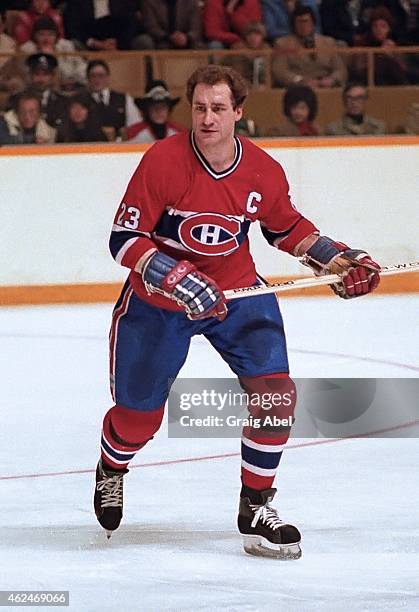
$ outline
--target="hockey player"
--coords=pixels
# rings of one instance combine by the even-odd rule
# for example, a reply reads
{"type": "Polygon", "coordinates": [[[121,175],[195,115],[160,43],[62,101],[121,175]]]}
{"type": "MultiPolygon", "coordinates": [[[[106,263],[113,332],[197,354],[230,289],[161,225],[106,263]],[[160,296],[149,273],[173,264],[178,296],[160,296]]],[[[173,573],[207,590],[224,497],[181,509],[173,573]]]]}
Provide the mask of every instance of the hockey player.
{"type": "MultiPolygon", "coordinates": [[[[109,534],[120,525],[123,507],[123,477],[131,460],[159,429],[168,392],[168,381],[175,378],[187,356],[191,337],[196,334],[204,334],[237,376],[246,392],[258,394],[291,386],[282,318],[275,295],[242,298],[226,303],[222,290],[258,283],[254,263],[249,252],[248,234],[250,223],[259,222],[265,237],[272,246],[299,258],[319,275],[338,273],[342,280],[332,288],[342,298],[351,298],[369,293],[378,285],[380,268],[367,253],[321,235],[313,223],[301,215],[290,202],[287,181],[281,165],[247,139],[234,136],[234,125],[242,116],[247,89],[245,81],[231,68],[210,65],[194,72],[187,82],[187,96],[192,108],[192,131],[159,141],[146,152],[130,181],[116,214],[109,247],[116,262],[132,270],[114,310],[110,338],[110,382],[115,405],[104,416],[100,459],[97,467],[94,505],[98,521],[109,534]]],[[[300,534],[297,528],[281,520],[270,503],[276,491],[272,486],[283,448],[289,435],[289,428],[257,429],[246,427],[242,439],[241,489],[238,522],[246,553],[280,558],[297,558],[301,555],[300,534]]]]}

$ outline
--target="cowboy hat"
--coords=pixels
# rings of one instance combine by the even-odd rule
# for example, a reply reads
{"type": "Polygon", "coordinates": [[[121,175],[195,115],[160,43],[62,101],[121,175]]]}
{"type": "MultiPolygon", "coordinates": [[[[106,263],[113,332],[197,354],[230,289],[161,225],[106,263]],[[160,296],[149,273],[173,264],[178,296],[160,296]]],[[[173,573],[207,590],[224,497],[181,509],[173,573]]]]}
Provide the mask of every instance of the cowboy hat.
{"type": "Polygon", "coordinates": [[[170,93],[168,90],[165,82],[160,80],[153,80],[149,85],[144,96],[142,97],[135,98],[135,101],[140,110],[146,109],[151,105],[149,104],[165,102],[171,109],[180,101],[180,97],[176,97],[172,98],[170,93]]]}

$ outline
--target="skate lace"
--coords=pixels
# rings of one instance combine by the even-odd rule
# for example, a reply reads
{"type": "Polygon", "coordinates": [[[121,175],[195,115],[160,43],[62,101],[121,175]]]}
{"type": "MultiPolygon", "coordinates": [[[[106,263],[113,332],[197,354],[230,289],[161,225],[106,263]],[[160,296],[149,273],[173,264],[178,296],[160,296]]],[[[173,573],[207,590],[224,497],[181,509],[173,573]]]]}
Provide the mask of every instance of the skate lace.
{"type": "Polygon", "coordinates": [[[274,530],[278,529],[279,527],[283,525],[283,521],[278,517],[277,510],[269,506],[269,504],[266,504],[262,506],[250,505],[250,507],[255,513],[251,525],[252,529],[256,526],[259,520],[265,524],[269,527],[274,530]]]}
{"type": "Polygon", "coordinates": [[[123,493],[122,484],[122,475],[117,474],[110,477],[103,476],[105,477],[97,483],[96,487],[98,491],[102,492],[101,503],[101,507],[118,507],[122,506],[123,493]]]}

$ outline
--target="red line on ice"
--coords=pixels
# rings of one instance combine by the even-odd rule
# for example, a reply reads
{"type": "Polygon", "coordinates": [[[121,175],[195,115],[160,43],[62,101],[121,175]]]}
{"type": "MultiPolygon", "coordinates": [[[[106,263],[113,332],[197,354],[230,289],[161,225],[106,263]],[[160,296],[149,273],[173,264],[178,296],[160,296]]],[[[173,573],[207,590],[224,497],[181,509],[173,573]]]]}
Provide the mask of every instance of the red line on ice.
{"type": "MultiPolygon", "coordinates": [[[[306,442],[286,445],[285,450],[314,446],[362,438],[366,438],[419,425],[419,419],[399,425],[361,434],[348,436],[340,438],[330,438],[306,442]]],[[[169,465],[202,461],[214,459],[222,459],[240,456],[240,452],[232,452],[215,455],[208,455],[197,457],[192,457],[152,462],[130,466],[130,469],[134,469],[169,465]]],[[[11,480],[60,476],[77,474],[94,473],[96,468],[86,468],[86,469],[39,473],[16,475],[0,476],[0,480],[11,480]]]]}

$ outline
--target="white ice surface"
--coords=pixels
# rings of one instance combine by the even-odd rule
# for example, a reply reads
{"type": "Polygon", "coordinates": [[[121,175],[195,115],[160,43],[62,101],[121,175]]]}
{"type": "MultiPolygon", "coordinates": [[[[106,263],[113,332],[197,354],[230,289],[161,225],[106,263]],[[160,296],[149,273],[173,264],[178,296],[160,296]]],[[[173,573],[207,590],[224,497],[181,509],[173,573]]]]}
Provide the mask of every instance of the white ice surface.
{"type": "MultiPolygon", "coordinates": [[[[303,533],[303,558],[297,562],[282,562],[245,556],[235,526],[239,485],[239,456],[221,457],[240,450],[238,439],[168,440],[165,426],[136,459],[126,482],[124,523],[108,543],[93,516],[91,500],[93,475],[102,416],[110,402],[107,377],[107,335],[111,305],[68,307],[2,308],[0,316],[2,390],[0,440],[0,589],[70,590],[70,609],[78,612],[173,611],[221,610],[228,611],[407,611],[419,610],[418,446],[416,439],[357,439],[293,448],[284,454],[277,482],[277,504],[282,516],[298,525],[303,533]],[[16,476],[63,471],[61,475],[24,478],[16,476]],[[167,464],[162,462],[188,458],[192,461],[167,464]],[[219,458],[196,461],[211,454],[219,458]]],[[[417,315],[419,299],[415,297],[372,298],[347,302],[335,299],[290,299],[282,301],[293,376],[358,377],[418,377],[417,315]]],[[[182,376],[226,376],[230,371],[202,339],[195,340],[182,376]]]]}

